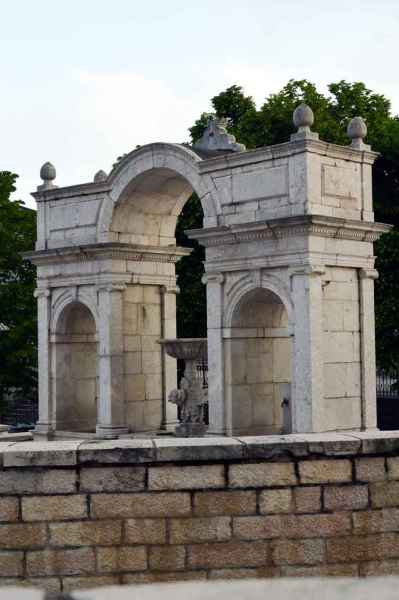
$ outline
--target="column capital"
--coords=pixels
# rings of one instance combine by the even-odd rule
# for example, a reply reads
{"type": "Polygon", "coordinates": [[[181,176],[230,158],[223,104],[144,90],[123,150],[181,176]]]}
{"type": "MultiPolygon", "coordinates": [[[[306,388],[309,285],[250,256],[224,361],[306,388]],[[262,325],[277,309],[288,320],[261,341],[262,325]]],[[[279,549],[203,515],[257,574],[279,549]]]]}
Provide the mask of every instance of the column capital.
{"type": "Polygon", "coordinates": [[[206,285],[209,284],[217,284],[221,285],[224,282],[225,278],[224,274],[219,272],[210,272],[204,274],[201,279],[202,283],[206,285]]]}
{"type": "Polygon", "coordinates": [[[160,290],[162,294],[178,294],[180,291],[180,287],[175,284],[173,285],[162,285],[160,286],[160,290]]]}
{"type": "Polygon", "coordinates": [[[326,271],[324,265],[299,265],[296,267],[294,267],[289,270],[289,277],[298,276],[311,276],[309,277],[315,276],[315,277],[324,275],[326,271]]]}
{"type": "Polygon", "coordinates": [[[124,283],[108,283],[106,284],[100,284],[96,289],[100,292],[105,291],[109,293],[114,292],[122,292],[127,289],[127,285],[124,283]]]}
{"type": "Polygon", "coordinates": [[[49,297],[51,293],[49,288],[36,288],[34,291],[34,297],[37,298],[47,298],[49,297]]]}
{"type": "Polygon", "coordinates": [[[372,268],[363,268],[359,269],[359,278],[362,279],[370,279],[374,280],[378,279],[379,275],[377,270],[372,268]]]}

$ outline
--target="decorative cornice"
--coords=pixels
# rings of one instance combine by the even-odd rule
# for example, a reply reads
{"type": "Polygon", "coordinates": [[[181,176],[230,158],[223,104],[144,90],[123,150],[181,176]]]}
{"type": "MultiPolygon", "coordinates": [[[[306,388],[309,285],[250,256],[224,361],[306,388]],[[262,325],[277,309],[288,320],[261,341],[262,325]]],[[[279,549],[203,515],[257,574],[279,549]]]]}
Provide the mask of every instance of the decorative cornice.
{"type": "Polygon", "coordinates": [[[367,150],[359,150],[349,146],[342,146],[333,144],[319,140],[305,137],[301,139],[296,139],[292,141],[270,146],[266,146],[240,153],[232,153],[228,155],[219,156],[205,159],[199,163],[199,167],[200,173],[210,173],[215,171],[237,167],[254,163],[262,162],[290,156],[299,153],[308,152],[339,159],[349,160],[360,163],[365,162],[370,164],[374,163],[379,154],[375,152],[367,150]]]}
{"type": "Polygon", "coordinates": [[[349,220],[339,218],[313,215],[304,215],[266,221],[188,231],[186,233],[191,239],[195,239],[206,247],[220,246],[271,239],[279,239],[296,236],[311,236],[358,241],[374,242],[384,233],[390,230],[392,226],[379,223],[349,220]]]}
{"type": "Polygon", "coordinates": [[[44,250],[40,250],[33,253],[25,253],[24,258],[29,260],[37,266],[62,263],[89,262],[96,260],[126,260],[138,262],[175,263],[182,257],[190,254],[192,250],[185,248],[174,246],[161,247],[127,244],[111,242],[105,242],[97,244],[91,244],[83,246],[73,246],[44,250]]]}

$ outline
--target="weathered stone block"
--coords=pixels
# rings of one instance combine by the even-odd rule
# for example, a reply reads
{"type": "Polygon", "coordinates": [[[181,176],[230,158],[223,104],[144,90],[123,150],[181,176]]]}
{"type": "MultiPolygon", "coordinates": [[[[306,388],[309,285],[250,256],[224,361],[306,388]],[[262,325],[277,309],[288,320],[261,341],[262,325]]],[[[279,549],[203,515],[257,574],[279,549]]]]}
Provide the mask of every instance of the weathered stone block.
{"type": "Polygon", "coordinates": [[[5,550],[8,549],[19,549],[45,546],[47,539],[46,528],[45,524],[15,523],[14,524],[0,525],[0,532],[1,548],[5,550]]]}
{"type": "Polygon", "coordinates": [[[207,579],[207,571],[201,571],[197,570],[193,571],[183,571],[179,571],[161,572],[163,571],[131,574],[122,575],[122,580],[124,584],[139,584],[156,583],[167,582],[190,581],[203,581],[207,579]]]}
{"type": "Polygon", "coordinates": [[[358,577],[359,568],[357,564],[323,564],[325,565],[309,566],[283,566],[280,574],[284,577],[318,577],[322,578],[329,577],[358,577]]]}
{"type": "Polygon", "coordinates": [[[94,546],[98,545],[105,546],[121,543],[122,527],[121,522],[115,521],[85,521],[73,523],[49,523],[50,539],[50,544],[54,546],[94,546]]]}
{"type": "Polygon", "coordinates": [[[256,510],[256,491],[213,491],[211,492],[198,492],[194,494],[194,513],[198,515],[213,515],[246,514],[255,514],[256,510]]]}
{"type": "Polygon", "coordinates": [[[0,521],[10,522],[18,520],[18,510],[19,512],[18,500],[17,498],[9,497],[10,498],[4,497],[0,499],[0,521]]]}
{"type": "Polygon", "coordinates": [[[145,468],[132,466],[121,466],[117,467],[95,468],[82,468],[80,474],[80,490],[86,492],[121,492],[138,491],[144,489],[145,481],[145,468]]]}
{"type": "Polygon", "coordinates": [[[234,541],[235,542],[219,543],[197,544],[188,547],[188,554],[187,558],[189,567],[201,568],[249,567],[266,565],[270,562],[271,554],[270,546],[267,542],[261,541],[244,542],[234,541]]]}
{"type": "Polygon", "coordinates": [[[168,571],[179,570],[183,570],[185,566],[186,550],[184,546],[151,546],[149,549],[149,566],[151,570],[168,571]]]}
{"type": "Polygon", "coordinates": [[[55,469],[40,471],[23,471],[16,469],[9,469],[2,472],[0,479],[0,494],[54,494],[72,493],[76,492],[76,472],[64,469],[55,469]]]}
{"type": "Polygon", "coordinates": [[[166,523],[165,519],[145,519],[142,518],[138,519],[128,519],[125,524],[125,541],[130,544],[161,544],[166,543],[166,523]]]}
{"type": "Polygon", "coordinates": [[[132,546],[130,547],[121,547],[97,548],[97,559],[98,571],[101,573],[131,571],[139,571],[147,569],[147,557],[146,548],[143,546],[132,546]]]}
{"type": "Polygon", "coordinates": [[[333,562],[373,561],[377,555],[380,559],[391,558],[399,558],[399,534],[392,533],[364,536],[357,536],[338,538],[327,540],[327,561],[333,562]]]}
{"type": "Polygon", "coordinates": [[[360,567],[360,577],[375,577],[399,575],[399,560],[386,560],[384,561],[376,561],[361,563],[359,569],[360,567]]]}
{"type": "Polygon", "coordinates": [[[87,516],[87,503],[86,496],[80,495],[73,495],[71,496],[40,496],[28,498],[22,498],[22,519],[25,521],[45,521],[71,519],[81,519],[87,516]]]}
{"type": "Polygon", "coordinates": [[[63,575],[71,575],[90,574],[95,572],[95,558],[94,549],[90,548],[75,548],[77,549],[59,550],[53,550],[49,549],[41,551],[33,551],[27,552],[26,559],[26,567],[28,576],[63,575]]]}
{"type": "Polygon", "coordinates": [[[282,540],[276,541],[273,545],[273,560],[276,565],[282,565],[286,564],[291,565],[313,565],[323,563],[325,558],[325,544],[324,540],[318,539],[306,539],[304,540],[282,540]]]}
{"type": "Polygon", "coordinates": [[[0,551],[0,576],[5,576],[10,577],[23,575],[23,552],[6,552],[0,551]]]}
{"type": "Polygon", "coordinates": [[[356,534],[387,532],[399,531],[399,508],[387,508],[381,510],[373,511],[357,512],[353,514],[353,526],[356,534]]]}
{"type": "Polygon", "coordinates": [[[370,484],[370,488],[371,502],[372,506],[377,508],[386,507],[393,507],[398,504],[399,492],[399,481],[389,481],[385,482],[377,482],[370,484]]]}
{"type": "Polygon", "coordinates": [[[359,481],[369,482],[382,481],[386,479],[385,461],[385,457],[368,457],[366,458],[359,458],[355,460],[355,465],[356,479],[359,481]]]}
{"type": "Polygon", "coordinates": [[[197,466],[184,466],[150,467],[148,477],[148,488],[155,490],[180,489],[195,489],[218,488],[225,486],[224,468],[223,465],[201,465],[197,466]]]}
{"type": "Polygon", "coordinates": [[[230,517],[204,517],[200,518],[180,519],[172,519],[170,522],[170,544],[180,544],[217,541],[228,541],[231,537],[231,521],[230,517]]]}
{"type": "Polygon", "coordinates": [[[119,576],[108,576],[91,576],[81,577],[77,576],[63,577],[62,579],[63,587],[63,591],[67,592],[75,590],[86,589],[108,586],[119,585],[119,576]]]}
{"type": "Polygon", "coordinates": [[[293,463],[260,463],[252,464],[247,464],[229,465],[229,480],[231,487],[252,487],[287,486],[296,484],[296,477],[293,463]]]}
{"type": "Polygon", "coordinates": [[[296,512],[301,513],[308,513],[319,512],[321,509],[321,486],[310,486],[308,487],[298,487],[293,489],[295,509],[296,512]]]}
{"type": "Polygon", "coordinates": [[[214,580],[222,579],[223,580],[245,579],[252,578],[269,578],[278,577],[280,573],[280,567],[264,566],[265,567],[249,568],[214,569],[208,572],[209,574],[209,579],[214,580]]]}
{"type": "Polygon", "coordinates": [[[324,505],[327,510],[357,510],[368,507],[368,489],[367,485],[357,485],[355,486],[337,486],[325,487],[324,492],[324,505]]]}
{"type": "Polygon", "coordinates": [[[394,480],[398,479],[399,481],[399,457],[387,457],[387,462],[388,478],[394,480]]]}
{"type": "Polygon", "coordinates": [[[116,495],[108,494],[95,495],[91,497],[91,509],[92,515],[96,518],[120,518],[178,516],[190,515],[191,509],[190,494],[181,492],[177,493],[170,492],[156,494],[152,493],[130,494],[120,494],[116,495]]]}
{"type": "Polygon", "coordinates": [[[301,538],[326,537],[345,534],[351,531],[351,515],[348,513],[335,513],[333,514],[291,515],[274,515],[266,517],[262,516],[236,517],[233,518],[233,533],[235,537],[246,540],[271,539],[280,537],[297,538],[301,538]]]}
{"type": "Polygon", "coordinates": [[[350,461],[345,459],[333,459],[329,460],[305,461],[299,462],[299,470],[301,483],[323,483],[344,482],[348,482],[352,480],[352,469],[350,461]]]}
{"type": "Polygon", "coordinates": [[[261,514],[284,513],[292,512],[293,506],[292,489],[288,488],[286,489],[266,490],[261,492],[259,496],[259,508],[261,514]]]}

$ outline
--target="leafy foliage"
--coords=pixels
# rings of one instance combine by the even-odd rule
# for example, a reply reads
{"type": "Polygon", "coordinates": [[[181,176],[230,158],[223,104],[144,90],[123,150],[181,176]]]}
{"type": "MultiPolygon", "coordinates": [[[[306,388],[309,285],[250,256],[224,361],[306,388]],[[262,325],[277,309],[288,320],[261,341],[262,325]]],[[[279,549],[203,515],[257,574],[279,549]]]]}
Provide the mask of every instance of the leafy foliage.
{"type": "MultiPolygon", "coordinates": [[[[328,94],[320,93],[314,84],[306,80],[290,80],[278,93],[269,95],[258,111],[251,96],[246,96],[240,86],[234,85],[212,98],[213,113],[203,113],[190,129],[191,140],[195,141],[201,137],[210,116],[227,118],[229,131],[235,135],[238,141],[251,148],[287,142],[294,131],[291,114],[302,101],[312,107],[315,117],[313,130],[318,132],[323,141],[344,145],[349,143],[346,133],[347,124],[352,117],[359,115],[366,119],[368,130],[367,141],[380,155],[374,166],[373,177],[374,205],[376,220],[395,225],[395,230],[383,236],[376,245],[377,265],[380,277],[376,285],[376,323],[377,357],[379,366],[386,369],[394,367],[399,368],[399,144],[399,118],[391,114],[390,102],[387,98],[368,89],[364,83],[341,81],[328,85],[328,94]]],[[[195,308],[195,320],[201,323],[201,331],[205,331],[205,303],[202,304],[203,292],[198,288],[199,274],[203,270],[196,248],[189,261],[179,266],[182,288],[186,281],[194,286],[190,300],[195,308]],[[185,264],[190,272],[190,280],[186,279],[185,264]]],[[[190,217],[186,222],[186,212],[182,214],[180,228],[190,228],[190,220],[198,227],[202,214],[198,198],[189,201],[185,208],[190,217]]],[[[182,320],[179,330],[183,336],[192,329],[188,324],[189,309],[185,315],[181,307],[179,315],[182,320]]],[[[185,239],[181,238],[180,243],[186,245],[185,239]]]]}
{"type": "Polygon", "coordinates": [[[33,294],[35,286],[36,274],[34,267],[27,261],[23,260],[19,253],[33,249],[36,236],[36,213],[24,207],[21,202],[10,200],[10,195],[15,189],[16,174],[3,170],[0,174],[0,322],[2,326],[0,333],[0,391],[7,391],[16,388],[22,389],[24,393],[29,394],[36,389],[37,380],[36,304],[33,294]]]}

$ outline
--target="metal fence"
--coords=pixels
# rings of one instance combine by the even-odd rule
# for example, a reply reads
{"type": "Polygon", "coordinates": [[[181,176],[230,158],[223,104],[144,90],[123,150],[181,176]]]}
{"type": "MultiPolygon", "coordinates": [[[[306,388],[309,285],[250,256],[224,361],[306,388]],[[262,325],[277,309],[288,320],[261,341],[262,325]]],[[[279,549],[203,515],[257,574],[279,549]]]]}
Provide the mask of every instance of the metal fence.
{"type": "Polygon", "coordinates": [[[3,395],[0,410],[1,422],[12,427],[27,427],[32,426],[38,421],[38,402],[36,396],[26,397],[17,390],[10,394],[3,395]]]}
{"type": "Polygon", "coordinates": [[[381,371],[377,373],[377,423],[380,430],[394,430],[399,429],[399,373],[388,373],[381,371]]]}

